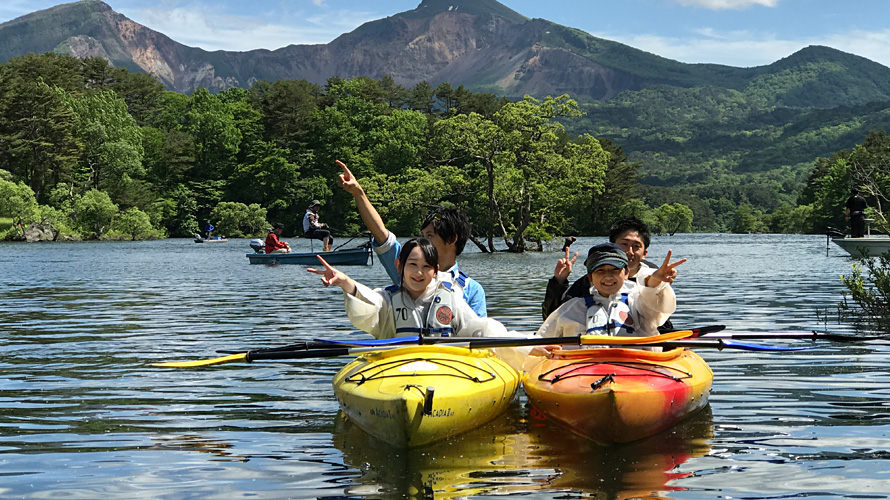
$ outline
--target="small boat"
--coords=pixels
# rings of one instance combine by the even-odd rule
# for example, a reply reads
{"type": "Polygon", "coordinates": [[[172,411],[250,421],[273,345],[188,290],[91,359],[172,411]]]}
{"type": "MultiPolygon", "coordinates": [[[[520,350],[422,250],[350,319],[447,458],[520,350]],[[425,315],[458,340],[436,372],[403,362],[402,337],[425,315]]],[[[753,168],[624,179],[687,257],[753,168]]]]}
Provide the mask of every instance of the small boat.
{"type": "Polygon", "coordinates": [[[195,243],[223,243],[227,242],[227,239],[223,237],[214,237],[208,238],[196,237],[194,240],[195,243]]]}
{"type": "Polygon", "coordinates": [[[849,237],[841,230],[831,227],[828,228],[827,235],[832,241],[846,251],[853,257],[862,257],[863,253],[859,250],[864,250],[871,257],[875,257],[890,251],[890,237],[873,235],[871,233],[871,224],[875,219],[865,219],[867,226],[867,233],[862,237],[849,237]]]}
{"type": "Polygon", "coordinates": [[[630,442],[650,436],[668,428],[705,407],[707,403],[713,379],[712,371],[702,358],[688,349],[675,349],[665,352],[655,352],[636,349],[605,348],[565,350],[544,359],[523,375],[524,388],[532,405],[548,417],[564,425],[577,434],[602,444],[630,442]]]}
{"type": "Polygon", "coordinates": [[[393,446],[412,447],[427,445],[470,430],[490,421],[505,411],[516,395],[520,379],[519,373],[488,350],[476,350],[447,346],[413,346],[364,354],[343,368],[333,379],[334,392],[344,416],[368,434],[393,446]]]}
{"type": "Polygon", "coordinates": [[[354,265],[370,265],[373,263],[370,247],[364,248],[345,249],[326,252],[280,253],[264,254],[266,253],[250,253],[246,254],[250,264],[264,264],[268,265],[289,264],[316,266],[321,265],[316,256],[320,255],[330,264],[335,266],[354,265]]]}
{"type": "Polygon", "coordinates": [[[853,257],[862,257],[862,253],[860,249],[866,251],[870,257],[875,257],[890,251],[890,237],[873,236],[869,236],[858,238],[832,238],[832,241],[846,251],[853,257]]]}

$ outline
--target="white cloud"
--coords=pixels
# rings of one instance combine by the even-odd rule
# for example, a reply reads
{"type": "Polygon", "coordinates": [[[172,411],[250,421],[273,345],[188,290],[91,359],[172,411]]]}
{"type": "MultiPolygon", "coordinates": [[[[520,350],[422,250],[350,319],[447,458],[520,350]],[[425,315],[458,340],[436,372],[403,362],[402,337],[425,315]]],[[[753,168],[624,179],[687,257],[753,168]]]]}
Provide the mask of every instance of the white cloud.
{"type": "Polygon", "coordinates": [[[687,6],[696,6],[714,10],[739,10],[748,8],[757,5],[767,7],[775,7],[779,0],[674,0],[679,4],[687,6]]]}
{"type": "Polygon", "coordinates": [[[300,12],[289,12],[289,17],[272,22],[262,17],[226,14],[218,8],[205,5],[192,4],[169,9],[147,8],[130,11],[122,8],[121,13],[153,30],[161,32],[179,43],[211,50],[243,51],[264,48],[272,50],[292,44],[312,44],[327,43],[343,33],[351,31],[363,23],[380,16],[365,12],[335,12],[309,17],[300,12]]]}
{"type": "Polygon", "coordinates": [[[890,67],[890,53],[885,49],[890,43],[890,30],[879,32],[855,31],[817,37],[794,39],[784,39],[774,34],[743,31],[720,32],[712,29],[702,29],[695,32],[700,36],[688,38],[669,37],[641,34],[629,34],[600,33],[595,36],[617,41],[654,54],[687,63],[713,63],[739,67],[746,67],[766,65],[788,56],[801,49],[811,45],[822,45],[861,56],[890,67]]]}

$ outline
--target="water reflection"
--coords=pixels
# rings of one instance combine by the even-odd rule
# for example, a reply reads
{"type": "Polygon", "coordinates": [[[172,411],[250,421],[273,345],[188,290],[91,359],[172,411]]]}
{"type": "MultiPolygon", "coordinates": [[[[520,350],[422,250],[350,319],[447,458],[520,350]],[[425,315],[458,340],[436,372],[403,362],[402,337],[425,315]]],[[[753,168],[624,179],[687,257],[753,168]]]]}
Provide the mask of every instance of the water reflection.
{"type": "Polygon", "coordinates": [[[345,463],[362,473],[357,484],[344,489],[344,495],[372,498],[385,497],[428,498],[541,493],[577,495],[605,500],[656,496],[683,489],[673,481],[693,475],[681,468],[690,458],[705,456],[711,449],[710,441],[715,436],[710,407],[671,429],[641,441],[605,447],[575,435],[524,405],[516,404],[509,411],[491,423],[468,433],[431,446],[410,449],[392,448],[366,434],[341,416],[337,417],[333,433],[333,445],[343,453],[345,463]]]}
{"type": "MultiPolygon", "coordinates": [[[[0,498],[156,498],[475,497],[520,493],[533,498],[595,497],[599,499],[662,496],[674,498],[886,498],[890,465],[890,345],[821,343],[818,350],[795,353],[698,350],[715,372],[709,411],[644,442],[604,449],[529,415],[522,398],[506,414],[481,429],[425,449],[390,450],[335,417],[337,409],[330,378],[349,361],[346,357],[278,363],[228,364],[194,371],[150,368],[153,361],[213,357],[217,349],[280,345],[312,337],[340,338],[352,333],[339,291],[324,288],[300,266],[249,266],[246,240],[204,247],[188,240],[32,245],[0,244],[0,498]]],[[[761,235],[687,235],[654,238],[649,256],[655,260],[669,249],[690,260],[679,269],[677,326],[724,324],[732,331],[828,330],[856,335],[854,325],[824,321],[815,313],[837,304],[843,290],[837,276],[849,272],[852,261],[842,249],[826,246],[824,237],[761,235]]],[[[487,288],[490,314],[514,329],[529,331],[540,325],[540,300],[559,253],[482,255],[470,246],[461,257],[461,267],[487,288]]],[[[378,262],[372,267],[351,269],[355,278],[374,287],[387,284],[378,262]]],[[[586,238],[574,244],[580,253],[602,239],[586,238]]]]}

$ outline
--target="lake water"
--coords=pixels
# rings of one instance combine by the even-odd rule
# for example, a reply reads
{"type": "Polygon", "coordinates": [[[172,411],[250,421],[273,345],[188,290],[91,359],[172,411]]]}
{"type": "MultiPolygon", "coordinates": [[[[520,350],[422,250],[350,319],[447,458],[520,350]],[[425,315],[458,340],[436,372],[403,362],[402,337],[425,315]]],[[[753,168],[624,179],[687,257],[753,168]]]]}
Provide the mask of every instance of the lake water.
{"type": "MultiPolygon", "coordinates": [[[[246,239],[208,246],[171,238],[165,241],[37,244],[0,244],[0,498],[57,499],[142,498],[450,498],[523,494],[529,498],[627,498],[631,497],[776,499],[781,498],[887,498],[890,493],[890,345],[820,343],[818,349],[790,353],[699,350],[716,374],[709,407],[682,425],[641,442],[611,447],[597,446],[534,416],[522,395],[506,414],[484,427],[437,445],[408,451],[389,448],[339,419],[330,380],[349,358],[224,364],[200,369],[153,368],[151,362],[215,357],[216,350],[282,345],[299,339],[344,337],[354,331],[345,316],[340,289],[326,289],[303,266],[248,266],[246,239]]],[[[661,260],[668,249],[690,260],[678,268],[678,311],[672,319],[676,326],[726,325],[729,331],[827,331],[856,334],[853,325],[839,322],[834,311],[844,291],[838,275],[850,272],[851,258],[820,236],[742,235],[680,235],[654,238],[649,259],[661,260]]],[[[486,286],[490,314],[515,330],[534,330],[539,324],[543,291],[559,252],[486,255],[469,246],[460,260],[462,268],[486,286]]],[[[386,284],[385,273],[378,264],[343,269],[372,287],[386,284]]],[[[583,238],[573,247],[583,253],[595,239],[583,238]]],[[[809,342],[772,340],[770,345],[809,342]]],[[[308,243],[295,240],[298,251],[308,243]]]]}

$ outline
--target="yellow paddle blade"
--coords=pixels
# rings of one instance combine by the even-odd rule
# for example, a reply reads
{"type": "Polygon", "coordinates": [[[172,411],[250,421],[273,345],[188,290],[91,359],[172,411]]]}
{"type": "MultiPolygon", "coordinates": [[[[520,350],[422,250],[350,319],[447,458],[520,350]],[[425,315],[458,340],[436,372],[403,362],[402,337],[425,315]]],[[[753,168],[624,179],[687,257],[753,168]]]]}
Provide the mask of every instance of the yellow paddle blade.
{"type": "Polygon", "coordinates": [[[620,336],[590,335],[581,335],[581,344],[588,345],[594,344],[597,345],[642,345],[677,340],[689,337],[695,333],[691,330],[680,330],[659,335],[644,337],[620,336]]]}
{"type": "Polygon", "coordinates": [[[171,362],[154,363],[150,366],[159,367],[195,367],[206,366],[244,360],[246,357],[247,353],[240,353],[227,356],[215,358],[193,361],[171,362]]]}

